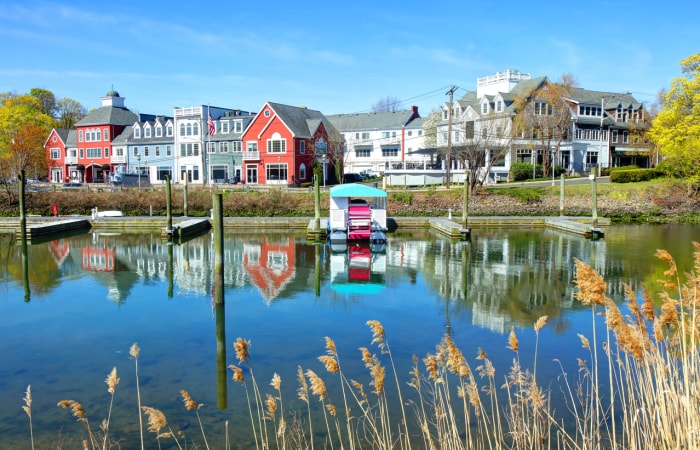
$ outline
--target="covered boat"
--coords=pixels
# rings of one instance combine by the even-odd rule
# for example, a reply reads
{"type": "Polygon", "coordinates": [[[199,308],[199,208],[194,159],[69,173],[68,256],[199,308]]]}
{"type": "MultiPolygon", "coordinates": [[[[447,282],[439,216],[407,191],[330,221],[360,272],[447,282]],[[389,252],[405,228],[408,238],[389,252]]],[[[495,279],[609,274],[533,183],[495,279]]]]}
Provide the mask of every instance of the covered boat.
{"type": "Polygon", "coordinates": [[[382,243],[386,241],[387,224],[386,205],[386,191],[362,184],[351,183],[335,186],[330,190],[329,237],[331,242],[363,241],[373,243],[382,243]]]}

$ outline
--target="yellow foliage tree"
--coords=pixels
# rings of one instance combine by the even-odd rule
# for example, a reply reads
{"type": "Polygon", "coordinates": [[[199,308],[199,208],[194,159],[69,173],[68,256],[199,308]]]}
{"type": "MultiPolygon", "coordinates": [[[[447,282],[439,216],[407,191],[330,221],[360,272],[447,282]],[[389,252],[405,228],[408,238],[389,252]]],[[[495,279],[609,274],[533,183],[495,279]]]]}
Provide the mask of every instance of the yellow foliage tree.
{"type": "Polygon", "coordinates": [[[696,185],[700,180],[700,52],[681,61],[681,69],[684,76],[673,80],[671,88],[664,96],[664,103],[653,123],[650,132],[650,137],[658,146],[666,167],[672,168],[674,175],[688,179],[689,187],[696,185]]]}
{"type": "Polygon", "coordinates": [[[43,145],[50,131],[55,125],[55,120],[49,115],[43,112],[41,102],[35,97],[30,95],[0,94],[0,173],[0,177],[7,178],[14,178],[20,170],[30,169],[42,174],[46,173],[46,157],[43,145]]]}

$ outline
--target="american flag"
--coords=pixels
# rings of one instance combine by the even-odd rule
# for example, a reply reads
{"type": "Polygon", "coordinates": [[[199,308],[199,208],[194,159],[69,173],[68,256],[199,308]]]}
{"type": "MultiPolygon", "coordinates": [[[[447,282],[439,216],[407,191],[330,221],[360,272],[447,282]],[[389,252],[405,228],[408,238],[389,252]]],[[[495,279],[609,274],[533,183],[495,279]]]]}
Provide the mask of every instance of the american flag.
{"type": "Polygon", "coordinates": [[[209,113],[208,122],[209,134],[210,136],[215,134],[215,125],[213,120],[210,114],[209,113]]]}

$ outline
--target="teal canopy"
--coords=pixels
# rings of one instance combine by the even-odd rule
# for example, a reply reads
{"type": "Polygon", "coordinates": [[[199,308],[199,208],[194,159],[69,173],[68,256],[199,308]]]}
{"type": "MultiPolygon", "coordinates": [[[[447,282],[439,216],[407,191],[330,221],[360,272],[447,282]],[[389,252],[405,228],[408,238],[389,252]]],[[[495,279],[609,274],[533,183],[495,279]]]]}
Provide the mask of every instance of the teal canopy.
{"type": "Polygon", "coordinates": [[[362,184],[352,183],[337,185],[331,188],[330,193],[331,197],[386,197],[387,195],[385,191],[362,184]]]}
{"type": "Polygon", "coordinates": [[[380,284],[376,283],[358,283],[341,282],[337,283],[332,283],[331,286],[332,289],[338,292],[346,294],[377,294],[385,288],[385,285],[380,284]]]}

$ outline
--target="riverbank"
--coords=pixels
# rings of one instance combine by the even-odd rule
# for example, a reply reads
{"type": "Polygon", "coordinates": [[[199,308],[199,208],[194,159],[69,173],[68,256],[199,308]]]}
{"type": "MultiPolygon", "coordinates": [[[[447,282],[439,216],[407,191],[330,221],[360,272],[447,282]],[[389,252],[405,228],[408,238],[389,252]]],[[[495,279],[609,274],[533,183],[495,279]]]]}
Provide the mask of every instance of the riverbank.
{"type": "MultiPolygon", "coordinates": [[[[686,184],[682,181],[670,180],[655,180],[650,182],[623,184],[600,184],[595,188],[598,217],[607,217],[614,223],[679,223],[700,224],[700,200],[688,196],[686,184]]],[[[165,216],[165,195],[162,189],[152,188],[148,190],[122,190],[114,192],[96,190],[31,192],[27,194],[27,214],[50,217],[54,204],[61,216],[88,215],[95,206],[100,210],[118,210],[129,216],[165,216]]],[[[560,212],[560,189],[558,185],[537,186],[519,183],[513,186],[485,189],[469,198],[469,216],[558,216],[560,212]]],[[[314,217],[314,197],[309,189],[239,189],[222,188],[224,213],[228,217],[314,217]]],[[[459,217],[462,213],[462,186],[449,189],[388,190],[387,214],[391,217],[445,217],[451,213],[459,217]]],[[[189,187],[187,210],[185,212],[182,186],[173,187],[173,216],[201,217],[209,215],[211,206],[211,188],[189,187]]],[[[592,216],[592,197],[590,184],[565,186],[563,216],[592,216]]],[[[8,192],[1,192],[3,199],[0,203],[0,217],[15,217],[19,215],[18,201],[8,192]]],[[[328,209],[328,190],[322,192],[321,212],[324,216],[328,209]]]]}

